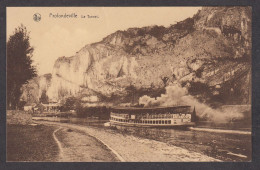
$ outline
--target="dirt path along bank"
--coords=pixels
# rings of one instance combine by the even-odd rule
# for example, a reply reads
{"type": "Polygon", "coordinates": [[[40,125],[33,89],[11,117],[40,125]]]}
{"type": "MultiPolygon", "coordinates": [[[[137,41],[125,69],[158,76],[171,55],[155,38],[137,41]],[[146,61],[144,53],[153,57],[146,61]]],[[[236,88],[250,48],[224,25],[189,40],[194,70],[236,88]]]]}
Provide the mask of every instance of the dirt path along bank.
{"type": "Polygon", "coordinates": [[[57,139],[57,144],[58,142],[60,152],[58,161],[63,162],[115,162],[119,161],[115,155],[99,141],[83,132],[76,129],[72,129],[65,127],[60,127],[56,132],[55,134],[54,134],[57,139]]]}

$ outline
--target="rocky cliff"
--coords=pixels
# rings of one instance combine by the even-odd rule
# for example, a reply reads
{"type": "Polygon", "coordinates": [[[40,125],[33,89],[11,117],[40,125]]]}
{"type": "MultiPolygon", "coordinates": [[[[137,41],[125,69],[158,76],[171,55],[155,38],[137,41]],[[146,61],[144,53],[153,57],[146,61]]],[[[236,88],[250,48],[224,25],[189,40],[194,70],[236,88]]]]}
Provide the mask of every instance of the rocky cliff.
{"type": "MultiPolygon", "coordinates": [[[[127,96],[127,87],[133,87],[138,93],[138,90],[144,92],[146,88],[151,91],[161,89],[170,84],[178,83],[190,89],[189,92],[193,95],[206,101],[222,101],[235,104],[250,103],[250,97],[251,53],[251,9],[248,7],[203,7],[197,14],[192,17],[166,28],[162,26],[151,26],[140,28],[130,28],[124,31],[118,31],[106,37],[100,42],[87,45],[79,50],[74,56],[68,57],[60,57],[55,62],[52,74],[52,79],[48,88],[46,88],[48,97],[54,100],[59,100],[68,96],[98,96],[99,100],[115,96],[127,96]],[[206,90],[208,90],[208,95],[202,95],[206,90]],[[207,87],[207,89],[199,89],[202,87],[207,87]],[[201,84],[203,86],[195,86],[201,84]]],[[[44,88],[40,85],[40,89],[44,88]]]]}
{"type": "Polygon", "coordinates": [[[44,75],[39,76],[35,78],[34,78],[28,82],[28,84],[23,85],[22,90],[23,92],[20,99],[22,101],[24,101],[28,103],[38,103],[40,98],[41,98],[42,94],[48,91],[49,87],[51,86],[52,74],[46,74],[44,75]]]}

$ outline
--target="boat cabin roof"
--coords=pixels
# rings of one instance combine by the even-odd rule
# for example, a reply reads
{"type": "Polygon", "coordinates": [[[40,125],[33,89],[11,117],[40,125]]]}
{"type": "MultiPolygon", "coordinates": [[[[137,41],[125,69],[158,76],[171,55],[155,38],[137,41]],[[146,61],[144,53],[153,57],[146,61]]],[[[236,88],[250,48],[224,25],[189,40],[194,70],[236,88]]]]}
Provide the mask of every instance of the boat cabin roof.
{"type": "Polygon", "coordinates": [[[111,108],[111,112],[120,113],[170,113],[168,112],[172,113],[184,111],[188,111],[191,107],[192,106],[173,106],[171,107],[149,107],[145,108],[141,107],[113,107],[111,108]]]}

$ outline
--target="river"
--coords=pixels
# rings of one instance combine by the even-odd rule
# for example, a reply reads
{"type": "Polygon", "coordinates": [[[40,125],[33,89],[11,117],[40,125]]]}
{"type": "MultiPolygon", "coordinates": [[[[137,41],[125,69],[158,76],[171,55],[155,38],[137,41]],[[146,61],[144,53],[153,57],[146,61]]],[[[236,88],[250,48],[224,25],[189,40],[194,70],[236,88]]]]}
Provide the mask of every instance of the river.
{"type": "MultiPolygon", "coordinates": [[[[188,150],[197,152],[219,159],[223,161],[251,161],[252,157],[252,153],[251,136],[249,132],[250,128],[246,128],[249,134],[237,133],[228,133],[214,132],[214,129],[209,132],[205,131],[190,130],[188,129],[184,130],[178,129],[169,129],[147,128],[123,127],[118,126],[115,128],[110,128],[116,132],[122,133],[144,138],[151,139],[167,143],[167,144],[172,145],[178,146],[184,148],[188,150]]],[[[110,127],[104,127],[104,123],[109,120],[103,120],[83,118],[74,118],[44,117],[36,117],[35,120],[39,119],[44,120],[61,122],[68,123],[78,124],[87,126],[91,126],[94,128],[106,129],[110,127]]],[[[202,128],[211,128],[203,124],[202,128]]],[[[217,127],[216,125],[214,128],[219,128],[223,129],[223,124],[222,126],[217,127]]],[[[224,127],[229,127],[230,130],[230,126],[224,126],[224,127]]],[[[241,129],[245,131],[245,128],[241,129]]],[[[222,131],[225,132],[225,130],[222,131]]]]}

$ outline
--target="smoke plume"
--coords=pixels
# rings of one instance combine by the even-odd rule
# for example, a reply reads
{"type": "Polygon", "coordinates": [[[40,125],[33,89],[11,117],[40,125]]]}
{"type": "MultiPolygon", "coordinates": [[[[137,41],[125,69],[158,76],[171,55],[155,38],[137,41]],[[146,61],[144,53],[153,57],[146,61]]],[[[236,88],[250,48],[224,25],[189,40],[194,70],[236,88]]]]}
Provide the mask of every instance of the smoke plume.
{"type": "Polygon", "coordinates": [[[166,93],[161,95],[161,96],[156,98],[152,98],[146,95],[142,96],[139,100],[139,104],[143,104],[145,106],[143,107],[162,106],[167,106],[165,107],[180,105],[188,105],[196,108],[196,112],[197,116],[201,117],[205,117],[209,120],[216,122],[222,122],[220,123],[228,122],[234,118],[239,119],[243,118],[243,114],[238,112],[233,112],[229,110],[228,112],[224,110],[225,111],[218,109],[214,109],[207,105],[203,103],[201,103],[196,99],[192,96],[188,94],[188,90],[184,87],[184,88],[177,84],[175,85],[167,86],[166,89],[166,93]]]}

